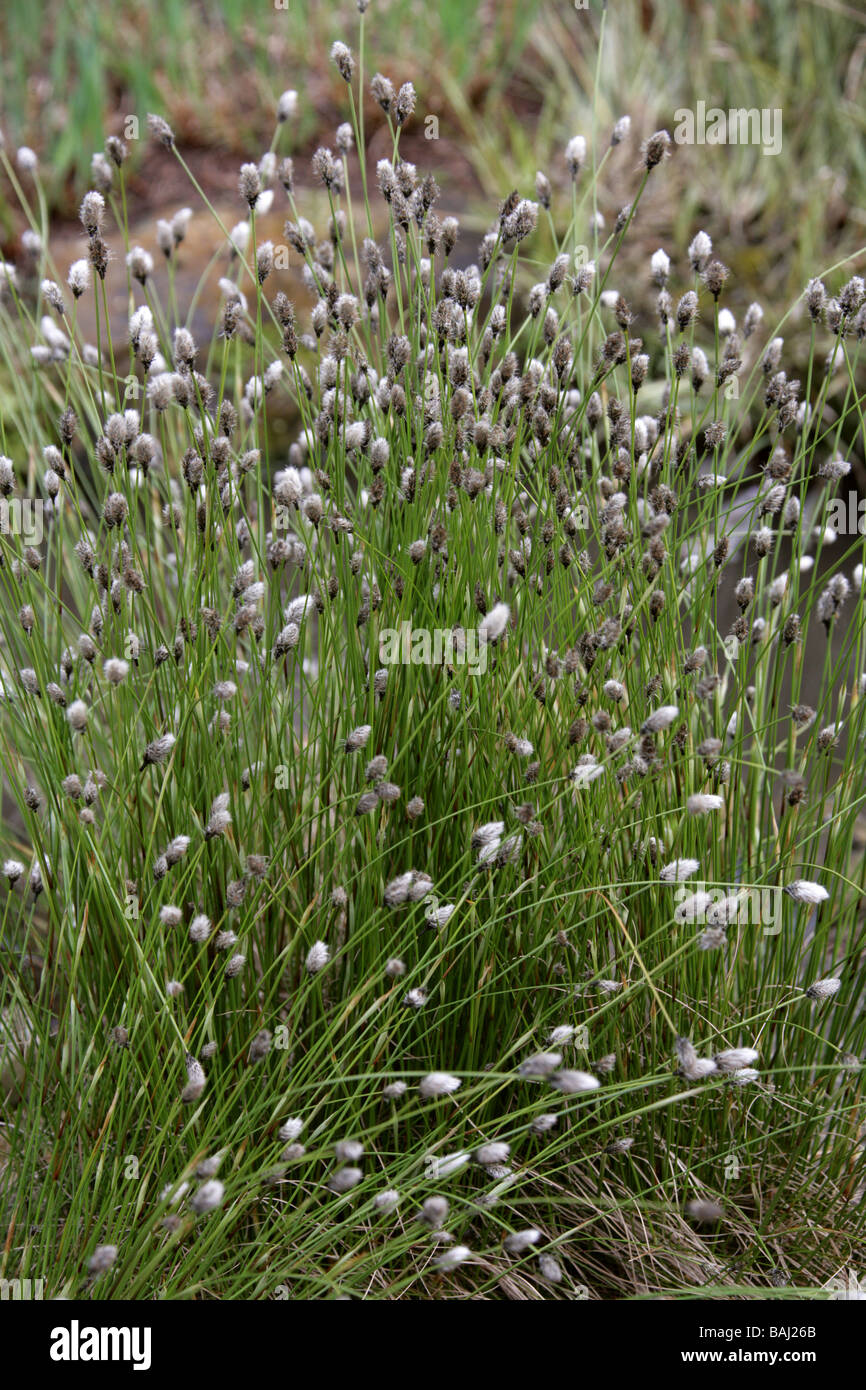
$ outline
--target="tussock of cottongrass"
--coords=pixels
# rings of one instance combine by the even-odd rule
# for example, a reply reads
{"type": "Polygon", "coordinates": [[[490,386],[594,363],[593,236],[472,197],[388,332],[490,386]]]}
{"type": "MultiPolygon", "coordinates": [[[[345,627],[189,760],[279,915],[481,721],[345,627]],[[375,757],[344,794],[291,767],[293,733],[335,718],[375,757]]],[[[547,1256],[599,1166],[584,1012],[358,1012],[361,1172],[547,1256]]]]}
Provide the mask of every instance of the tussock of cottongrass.
{"type": "MultiPolygon", "coordinates": [[[[22,1232],[28,1191],[43,1190],[43,1154],[54,1173],[42,1227],[59,1285],[111,1268],[111,1297],[179,1293],[198,1276],[196,1217],[207,1215],[209,1287],[219,1296],[267,1298],[281,1281],[298,1297],[327,1295],[335,1261],[353,1252],[341,1291],[411,1293],[429,1265],[487,1297],[518,1275],[542,1297],[604,1296],[734,1281],[698,1228],[723,1221],[747,1284],[767,1282],[759,1250],[787,1242],[786,1208],[830,1209],[843,1263],[859,1226],[849,1174],[855,1077],[866,1041],[857,991],[864,868],[855,771],[864,740],[863,540],[836,534],[830,508],[852,470],[863,391],[864,288],[858,277],[814,277],[804,297],[812,337],[766,329],[758,301],[737,320],[741,291],[703,228],[650,256],[642,281],[626,284],[617,261],[649,179],[664,180],[670,135],[647,130],[629,203],[605,223],[591,145],[580,131],[563,141],[562,165],[504,197],[479,245],[442,208],[437,182],[398,154],[416,93],[377,73],[369,85],[393,139],[367,206],[357,155],[360,63],[342,40],[330,55],[353,96],[349,121],[312,157],[317,193],[301,196],[290,149],[300,93],[279,97],[274,147],[238,170],[238,215],[213,274],[221,305],[210,337],[175,299],[173,273],[206,202],[159,218],[150,246],[129,244],[120,141],[110,142],[81,204],[82,254],[64,276],[52,260],[50,228],[34,223],[20,265],[3,266],[0,337],[16,394],[0,460],[3,767],[7,800],[0,1079],[18,1108],[9,1153],[22,1232]],[[94,1132],[108,1153],[135,1153],[157,1185],[141,1197],[114,1172],[102,1193],[81,1178],[94,1132]],[[385,631],[451,633],[445,657],[392,661],[379,641],[385,631]],[[727,1184],[716,1136],[720,1090],[749,1179],[727,1184]],[[261,219],[281,207],[294,263],[287,273],[261,219]],[[106,283],[129,290],[129,325],[108,324],[106,283]],[[106,1201],[116,1244],[81,1257],[106,1201]],[[40,535],[5,523],[24,502],[39,503],[40,535]],[[753,1194],[775,1193],[757,1244],[753,1194]],[[104,1019],[123,1017],[124,1046],[111,1048],[104,1019]],[[252,1238],[267,1261],[237,1256],[252,1238]],[[291,415],[288,443],[271,423],[291,415]]],[[[171,128],[156,114],[148,125],[165,158],[186,165],[171,128]]],[[[794,1275],[824,1255],[809,1243],[785,1248],[794,1275]]],[[[622,116],[609,139],[613,160],[636,138],[622,116]]],[[[38,186],[39,160],[23,149],[16,164],[38,186]]]]}

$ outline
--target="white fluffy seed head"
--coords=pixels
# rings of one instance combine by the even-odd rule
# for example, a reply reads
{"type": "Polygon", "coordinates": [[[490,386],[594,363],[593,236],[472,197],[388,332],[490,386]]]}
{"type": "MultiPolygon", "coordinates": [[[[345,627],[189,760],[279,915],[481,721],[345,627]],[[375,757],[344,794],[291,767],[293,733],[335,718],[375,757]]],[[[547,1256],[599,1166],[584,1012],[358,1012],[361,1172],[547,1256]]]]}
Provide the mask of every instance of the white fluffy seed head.
{"type": "Polygon", "coordinates": [[[441,1271],[447,1271],[455,1268],[471,1257],[471,1251],[467,1246],[455,1245],[437,1258],[434,1262],[434,1266],[441,1271]]]}
{"type": "Polygon", "coordinates": [[[808,997],[817,1000],[821,1000],[829,998],[835,995],[841,986],[841,979],[834,977],[827,977],[816,981],[807,989],[806,993],[808,997]]]}
{"type": "Polygon", "coordinates": [[[699,861],[692,859],[685,858],[672,861],[663,867],[660,874],[660,878],[662,882],[683,881],[694,875],[700,867],[699,861]]]}
{"type": "Polygon", "coordinates": [[[726,1050],[716,1053],[714,1059],[718,1070],[727,1073],[734,1072],[750,1066],[758,1059],[759,1053],[754,1048],[738,1048],[726,1050]]]}
{"type": "Polygon", "coordinates": [[[510,618],[510,607],[504,603],[497,603],[484,617],[478,628],[478,635],[481,642],[487,644],[496,642],[506,631],[510,618]]]}
{"type": "Polygon", "coordinates": [[[375,1195],[374,1202],[376,1206],[379,1210],[387,1213],[393,1211],[399,1203],[400,1199],[399,1193],[393,1189],[387,1189],[375,1195]]]}
{"type": "Polygon", "coordinates": [[[197,1191],[189,1201],[190,1207],[198,1214],[204,1214],[217,1208],[222,1204],[224,1197],[224,1184],[219,1180],[214,1178],[203,1183],[197,1191]]]}
{"type": "Polygon", "coordinates": [[[557,1047],[568,1044],[573,1038],[576,1031],[574,1025],[560,1025],[552,1030],[549,1036],[550,1043],[557,1047]]]}
{"type": "Polygon", "coordinates": [[[320,940],[315,942],[308,952],[305,961],[305,967],[309,974],[316,974],[328,964],[330,957],[329,949],[326,943],[320,940]]]}
{"type": "Polygon", "coordinates": [[[202,944],[206,942],[211,933],[212,925],[211,921],[207,915],[203,914],[197,914],[191,921],[189,929],[189,938],[196,944],[202,944]]]}
{"type": "Polygon", "coordinates": [[[344,1166],[336,1171],[329,1180],[328,1186],[333,1192],[338,1194],[347,1192],[362,1181],[363,1173],[361,1169],[353,1166],[344,1166]]]}
{"type": "Polygon", "coordinates": [[[541,1237],[541,1232],[535,1228],[527,1228],[520,1231],[512,1233],[504,1239],[504,1247],[507,1252],[513,1254],[519,1254],[537,1244],[541,1237]]]}
{"type": "Polygon", "coordinates": [[[716,794],[704,793],[697,793],[687,798],[687,810],[690,815],[705,815],[722,808],[724,804],[724,798],[716,794]]]}
{"type": "Polygon", "coordinates": [[[562,1054],[558,1052],[544,1052],[535,1054],[523,1062],[518,1070],[523,1077],[545,1077],[556,1071],[562,1061],[562,1054]]]}
{"type": "Polygon", "coordinates": [[[298,94],[296,90],[292,89],[288,89],[282,93],[278,101],[277,108],[277,115],[278,121],[282,123],[290,119],[296,113],[298,102],[298,94]]]}
{"type": "Polygon", "coordinates": [[[710,894],[704,891],[699,891],[689,896],[679,903],[674,913],[674,919],[679,923],[703,920],[705,913],[714,900],[710,894]]]}
{"type": "Polygon", "coordinates": [[[97,1274],[104,1272],[112,1267],[117,1258],[118,1250],[116,1246],[110,1245],[101,1245],[96,1247],[93,1254],[87,1261],[87,1267],[90,1273],[97,1274]]]}
{"type": "Polygon", "coordinates": [[[419,1086],[420,1095],[426,1099],[437,1098],[454,1093],[462,1084],[460,1079],[451,1074],[443,1072],[432,1072],[423,1078],[419,1086]]]}
{"type": "Polygon", "coordinates": [[[570,1070],[562,1070],[552,1074],[550,1078],[550,1084],[557,1090],[564,1094],[574,1094],[599,1089],[600,1083],[597,1078],[586,1072],[570,1070]]]}
{"type": "Polygon", "coordinates": [[[675,705],[667,705],[661,707],[652,713],[643,724],[641,732],[646,733],[654,733],[662,731],[669,727],[679,715],[679,708],[675,705]]]}
{"type": "Polygon", "coordinates": [[[89,711],[88,707],[82,700],[76,700],[67,708],[66,715],[68,721],[73,730],[77,732],[81,732],[86,728],[89,711]]]}
{"type": "Polygon", "coordinates": [[[204,1091],[206,1083],[206,1075],[200,1062],[189,1053],[186,1058],[187,1083],[182,1092],[181,1097],[182,1102],[186,1104],[191,1103],[198,1099],[204,1091]]]}
{"type": "Polygon", "coordinates": [[[796,902],[811,905],[817,905],[828,899],[829,893],[823,886],[813,881],[799,879],[785,886],[785,892],[796,902]]]}
{"type": "Polygon", "coordinates": [[[509,1157],[511,1149],[509,1143],[501,1142],[492,1142],[481,1146],[475,1153],[476,1161],[483,1166],[506,1163],[509,1157]]]}

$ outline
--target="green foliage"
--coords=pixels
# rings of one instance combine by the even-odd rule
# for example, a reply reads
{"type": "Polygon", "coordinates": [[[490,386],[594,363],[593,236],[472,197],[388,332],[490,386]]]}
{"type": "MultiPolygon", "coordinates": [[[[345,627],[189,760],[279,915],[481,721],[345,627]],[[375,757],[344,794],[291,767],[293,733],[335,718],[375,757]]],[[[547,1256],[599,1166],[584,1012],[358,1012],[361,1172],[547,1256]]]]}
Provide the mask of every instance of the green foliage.
{"type": "MultiPolygon", "coordinates": [[[[437,192],[401,164],[396,128],[381,181],[402,180],[411,215],[392,192],[387,247],[364,245],[365,214],[300,235],[305,203],[288,194],[293,270],[257,276],[258,223],[206,273],[228,277],[229,310],[189,367],[173,275],[126,285],[136,318],[130,398],[103,282],[46,326],[45,277],[55,277],[44,188],[0,159],[43,250],[3,283],[0,356],[11,394],[0,427],[9,499],[45,501],[41,537],[7,525],[1,538],[3,857],[20,861],[2,901],[5,1277],[46,1277],[49,1296],[108,1298],[515,1297],[753,1296],[781,1268],[786,1297],[817,1297],[862,1241],[863,855],[864,537],[826,534],[833,499],[850,485],[834,460],[864,453],[862,290],[846,265],[827,268],[828,292],[850,296],[839,334],[831,311],[795,329],[807,367],[800,387],[778,374],[794,345],[770,346],[789,324],[732,329],[682,243],[673,248],[669,310],[628,320],[645,287],[619,274],[646,196],[675,173],[676,161],[630,173],[629,212],[605,230],[589,218],[621,151],[596,156],[533,229],[506,206],[479,247],[450,249],[430,207],[437,192]],[[383,664],[386,630],[461,630],[468,645],[503,606],[508,616],[470,662],[383,664]],[[444,1228],[470,1256],[451,1274],[434,1263],[449,1247],[416,1214],[433,1195],[451,1203],[444,1228]],[[222,1154],[215,1209],[195,1211],[201,1161],[222,1154]],[[703,1059],[740,1047],[758,1052],[699,1078],[685,1038],[703,1059]],[[289,408],[297,435],[287,457],[268,425],[289,408]],[[749,906],[714,922],[698,889],[749,906]],[[88,1275],[87,1258],[105,1243],[119,1251],[110,1271],[88,1275]],[[340,1166],[362,1169],[350,1192],[331,1190],[340,1166]],[[530,1227],[539,1239],[516,1254],[503,1240],[530,1227]],[[665,866],[696,860],[683,884],[664,880],[665,866]],[[700,307],[678,327],[675,306],[690,291],[700,307]],[[589,240],[595,261],[582,278],[573,254],[589,240]],[[438,1098],[419,1090],[430,1073],[447,1074],[438,1098]],[[360,1160],[334,1157],[348,1138],[364,1144],[360,1160]],[[95,310],[96,343],[86,344],[84,305],[95,310]],[[825,890],[817,906],[804,901],[801,880],[825,890]],[[71,439],[57,429],[64,409],[76,415],[71,439]],[[299,1138],[278,1133],[292,1116],[304,1120],[299,1138]],[[201,942],[188,929],[203,914],[211,926],[201,942]],[[614,275],[625,300],[602,298],[614,275]],[[395,1189],[397,1212],[375,1202],[395,1189]]],[[[333,215],[361,199],[355,154],[328,195],[333,215]]],[[[105,212],[129,247],[123,166],[105,212]]]]}

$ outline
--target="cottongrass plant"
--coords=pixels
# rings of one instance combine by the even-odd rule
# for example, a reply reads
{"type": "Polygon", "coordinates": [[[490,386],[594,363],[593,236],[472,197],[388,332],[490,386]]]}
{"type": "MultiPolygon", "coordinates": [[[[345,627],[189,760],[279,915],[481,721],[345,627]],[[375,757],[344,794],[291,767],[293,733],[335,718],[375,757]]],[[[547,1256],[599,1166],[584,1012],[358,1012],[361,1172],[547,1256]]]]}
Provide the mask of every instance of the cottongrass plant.
{"type": "MultiPolygon", "coordinates": [[[[174,296],[173,266],[190,216],[159,224],[152,250],[129,244],[122,142],[108,142],[105,181],[82,202],[82,254],[64,282],[53,263],[36,158],[0,152],[30,226],[17,263],[3,266],[0,349],[9,402],[2,424],[2,1016],[4,1277],[45,1277],[50,1296],[101,1298],[544,1298],[816,1296],[862,1252],[863,829],[866,662],[860,592],[865,541],[836,535],[825,519],[852,458],[863,455],[864,282],[835,267],[806,291],[807,377],[788,379],[782,325],[768,332],[757,300],[737,322],[724,300],[730,277],[705,231],[648,258],[645,285],[616,287],[617,255],[672,148],[666,131],[647,135],[629,203],[608,229],[596,213],[602,142],[575,136],[532,195],[509,190],[478,247],[438,207],[437,183],[399,156],[415,93],[377,73],[370,84],[390,126],[392,151],[368,189],[362,164],[363,30],[359,52],[334,44],[351,119],[312,160],[331,215],[315,226],[297,205],[290,143],[294,93],[280,101],[271,151],[239,170],[239,223],[224,233],[223,308],[212,338],[197,341],[174,296]],[[447,629],[444,659],[384,661],[384,634],[447,629]],[[257,220],[282,199],[299,276],[283,278],[257,220]],[[109,319],[106,283],[127,278],[128,342],[109,319]],[[268,427],[275,402],[298,420],[290,448],[268,427]],[[105,236],[113,223],[127,250],[112,263],[105,236]],[[171,293],[160,297],[152,265],[167,262],[171,293]],[[42,534],[14,525],[35,502],[42,534]]],[[[151,135],[186,169],[169,125],[153,116],[151,135]]],[[[629,148],[629,130],[617,122],[613,158],[629,148]]]]}

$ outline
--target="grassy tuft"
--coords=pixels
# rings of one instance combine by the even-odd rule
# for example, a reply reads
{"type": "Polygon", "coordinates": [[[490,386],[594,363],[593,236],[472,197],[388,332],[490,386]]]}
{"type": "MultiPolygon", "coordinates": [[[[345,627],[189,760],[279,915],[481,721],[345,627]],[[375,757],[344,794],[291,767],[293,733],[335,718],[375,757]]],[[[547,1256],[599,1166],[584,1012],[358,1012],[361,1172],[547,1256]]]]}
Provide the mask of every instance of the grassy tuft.
{"type": "Polygon", "coordinates": [[[753,307],[729,313],[731,251],[701,233],[625,270],[644,198],[659,197],[681,153],[648,124],[642,157],[611,143],[604,113],[591,112],[595,138],[560,151],[550,205],[503,191],[479,246],[437,213],[438,187],[399,153],[411,90],[387,114],[390,152],[370,182],[357,161],[364,87],[375,70],[362,27],[336,65],[352,135],[312,162],[330,212],[315,219],[281,159],[295,154],[291,122],[273,127],[270,160],[240,171],[236,226],[214,211],[165,122],[152,135],[189,176],[193,218],[217,218],[222,309],[211,334],[191,336],[194,303],[178,302],[174,272],[186,227],[160,251],[165,281],[130,244],[124,163],[82,210],[81,265],[66,280],[53,263],[44,176],[0,157],[31,234],[2,279],[0,759],[3,768],[2,1023],[4,1277],[46,1277],[46,1295],[100,1299],[817,1297],[862,1251],[863,892],[864,538],[850,522],[848,491],[865,450],[862,256],[811,270],[811,288],[778,324],[753,307]],[[287,219],[284,244],[264,240],[260,223],[272,193],[287,219]],[[619,216],[595,218],[609,176],[629,186],[619,216]],[[110,313],[112,285],[127,293],[128,331],[110,313]],[[109,234],[130,254],[104,263],[109,234]],[[291,445],[271,426],[292,419],[291,445]]]}

